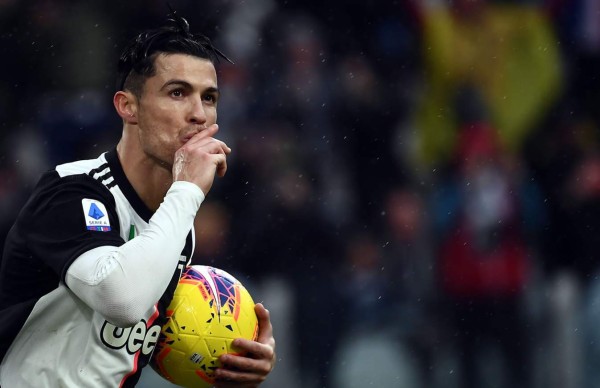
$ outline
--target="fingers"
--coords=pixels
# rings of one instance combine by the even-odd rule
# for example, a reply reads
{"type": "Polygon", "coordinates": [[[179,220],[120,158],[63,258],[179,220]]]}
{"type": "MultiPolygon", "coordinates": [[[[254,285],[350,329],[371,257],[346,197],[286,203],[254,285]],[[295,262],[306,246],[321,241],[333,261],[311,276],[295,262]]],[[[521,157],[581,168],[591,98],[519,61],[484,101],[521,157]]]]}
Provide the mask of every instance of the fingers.
{"type": "Polygon", "coordinates": [[[271,345],[274,347],[273,329],[270,319],[270,314],[268,310],[260,303],[255,304],[255,311],[258,319],[259,331],[259,335],[257,339],[258,342],[271,345]],[[272,345],[268,342],[272,340],[273,341],[272,345]]]}
{"type": "MultiPolygon", "coordinates": [[[[249,355],[250,359],[264,359],[271,360],[274,355],[274,347],[269,343],[262,343],[241,338],[237,338],[239,339],[234,340],[232,346],[237,350],[241,350],[241,352],[249,355]]],[[[266,341],[270,341],[271,337],[266,341]]],[[[228,355],[223,357],[228,358],[228,355]]]]}
{"type": "Polygon", "coordinates": [[[213,124],[206,128],[206,129],[202,130],[195,135],[190,140],[191,142],[193,138],[200,139],[207,137],[211,137],[215,135],[218,132],[219,128],[218,124],[213,124]]]}
{"type": "Polygon", "coordinates": [[[222,141],[211,137],[207,137],[199,139],[195,139],[195,135],[192,139],[181,148],[191,149],[192,147],[203,148],[212,153],[222,153],[227,155],[231,153],[231,148],[226,145],[227,144],[222,141]]]}
{"type": "Polygon", "coordinates": [[[207,152],[213,154],[222,154],[227,155],[231,153],[231,148],[228,147],[224,142],[214,138],[210,137],[206,138],[205,138],[192,142],[193,138],[181,148],[193,153],[195,149],[201,152],[207,152]]]}
{"type": "Polygon", "coordinates": [[[270,312],[260,303],[255,305],[255,310],[258,318],[259,332],[257,340],[253,341],[242,338],[238,338],[233,341],[233,347],[243,355],[226,354],[219,357],[223,367],[217,369],[215,373],[218,382],[217,387],[225,388],[228,387],[254,387],[261,383],[274,368],[275,360],[275,340],[273,336],[273,329],[270,320],[270,312]]]}
{"type": "MultiPolygon", "coordinates": [[[[219,358],[224,368],[220,368],[217,370],[228,370],[229,372],[248,373],[266,376],[271,370],[271,366],[270,357],[258,357],[253,354],[251,359],[249,356],[243,356],[231,354],[226,354],[219,358]]],[[[262,345],[269,349],[262,350],[261,353],[268,354],[273,354],[269,347],[262,345]]]]}
{"type": "Polygon", "coordinates": [[[223,153],[227,154],[231,153],[231,149],[224,142],[214,138],[213,137],[217,132],[219,128],[217,124],[213,124],[206,129],[201,131],[196,134],[186,143],[184,147],[201,147],[207,144],[218,145],[219,148],[214,148],[213,153],[223,153]]]}
{"type": "Polygon", "coordinates": [[[229,354],[219,357],[223,366],[215,371],[215,378],[218,383],[218,387],[238,386],[251,387],[256,386],[264,381],[269,373],[272,369],[271,362],[267,359],[257,359],[229,354]]]}
{"type": "Polygon", "coordinates": [[[252,388],[256,387],[260,384],[266,380],[266,375],[260,375],[260,376],[250,373],[241,372],[237,371],[232,371],[225,369],[217,369],[215,376],[215,387],[220,388],[227,388],[232,387],[239,388],[244,387],[248,388],[252,388]]]}
{"type": "Polygon", "coordinates": [[[218,126],[214,124],[197,133],[187,140],[175,154],[172,171],[174,181],[182,180],[196,183],[206,196],[212,186],[215,175],[220,177],[224,176],[227,170],[227,163],[226,156],[231,153],[231,149],[224,142],[213,137],[218,132],[218,126]]]}
{"type": "Polygon", "coordinates": [[[217,176],[222,177],[226,174],[227,168],[227,164],[225,155],[220,153],[214,156],[214,161],[216,164],[216,172],[217,176]]]}

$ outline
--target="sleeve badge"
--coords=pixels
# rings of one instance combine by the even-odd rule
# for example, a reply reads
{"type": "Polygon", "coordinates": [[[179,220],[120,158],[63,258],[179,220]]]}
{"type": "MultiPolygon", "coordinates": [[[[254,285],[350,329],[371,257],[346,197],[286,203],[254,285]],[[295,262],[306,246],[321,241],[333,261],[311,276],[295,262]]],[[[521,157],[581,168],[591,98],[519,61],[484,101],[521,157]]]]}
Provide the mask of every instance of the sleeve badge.
{"type": "Polygon", "coordinates": [[[95,231],[106,232],[111,230],[110,222],[106,208],[100,201],[92,199],[84,198],[82,202],[83,211],[87,230],[95,231]]]}

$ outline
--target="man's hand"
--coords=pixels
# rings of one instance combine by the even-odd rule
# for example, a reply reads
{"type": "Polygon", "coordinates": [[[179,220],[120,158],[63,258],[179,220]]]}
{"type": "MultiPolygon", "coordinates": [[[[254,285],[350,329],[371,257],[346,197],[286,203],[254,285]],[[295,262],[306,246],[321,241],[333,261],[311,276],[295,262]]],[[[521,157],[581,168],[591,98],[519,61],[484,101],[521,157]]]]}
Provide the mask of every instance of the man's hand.
{"type": "Polygon", "coordinates": [[[223,142],[212,137],[218,130],[218,126],[214,124],[195,135],[180,148],[175,154],[172,173],[173,172],[173,181],[188,181],[197,184],[206,196],[213,184],[215,174],[221,177],[224,175],[227,169],[226,157],[232,150],[223,142]]]}
{"type": "Polygon", "coordinates": [[[259,330],[257,341],[252,341],[240,338],[234,340],[233,345],[238,349],[246,354],[246,356],[238,356],[230,354],[222,355],[220,358],[223,367],[216,370],[216,387],[222,388],[235,387],[254,388],[264,381],[273,368],[275,363],[275,342],[269,312],[259,303],[254,307],[258,318],[259,330]]]}

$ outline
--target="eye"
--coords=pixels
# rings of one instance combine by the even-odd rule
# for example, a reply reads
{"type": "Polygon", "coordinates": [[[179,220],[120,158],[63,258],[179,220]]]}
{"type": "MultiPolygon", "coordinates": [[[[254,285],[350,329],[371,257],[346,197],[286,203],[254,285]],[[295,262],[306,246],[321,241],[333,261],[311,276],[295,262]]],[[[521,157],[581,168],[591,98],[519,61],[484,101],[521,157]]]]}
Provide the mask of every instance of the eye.
{"type": "Polygon", "coordinates": [[[176,89],[170,92],[171,97],[180,98],[184,96],[184,93],[182,89],[176,89]]]}
{"type": "Polygon", "coordinates": [[[211,94],[207,94],[203,96],[203,100],[210,103],[214,103],[213,104],[217,102],[217,97],[215,95],[211,94]]]}

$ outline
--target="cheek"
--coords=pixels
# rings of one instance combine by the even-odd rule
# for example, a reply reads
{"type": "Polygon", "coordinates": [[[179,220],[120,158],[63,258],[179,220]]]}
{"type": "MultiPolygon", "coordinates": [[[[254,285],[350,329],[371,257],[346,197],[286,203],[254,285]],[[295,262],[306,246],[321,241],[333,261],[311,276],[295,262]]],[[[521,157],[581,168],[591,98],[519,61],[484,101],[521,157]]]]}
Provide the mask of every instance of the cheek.
{"type": "Polygon", "coordinates": [[[205,113],[207,118],[207,125],[209,125],[213,124],[217,122],[217,108],[215,107],[210,107],[205,109],[205,113]]]}
{"type": "Polygon", "coordinates": [[[167,137],[177,129],[177,123],[175,117],[174,110],[167,107],[160,106],[156,106],[151,110],[145,110],[145,114],[140,117],[139,125],[142,132],[147,132],[162,138],[167,137]]]}
{"type": "Polygon", "coordinates": [[[178,148],[177,139],[177,126],[168,119],[168,116],[154,115],[146,115],[139,118],[139,132],[141,145],[146,151],[155,154],[169,154],[178,148]]]}

